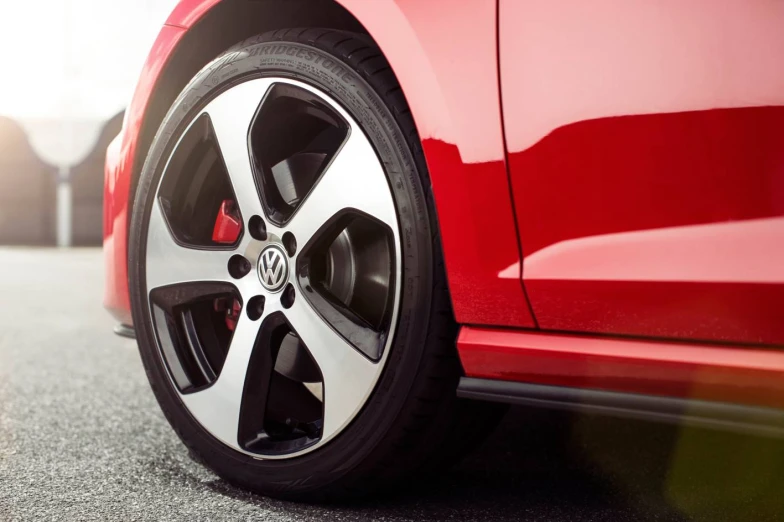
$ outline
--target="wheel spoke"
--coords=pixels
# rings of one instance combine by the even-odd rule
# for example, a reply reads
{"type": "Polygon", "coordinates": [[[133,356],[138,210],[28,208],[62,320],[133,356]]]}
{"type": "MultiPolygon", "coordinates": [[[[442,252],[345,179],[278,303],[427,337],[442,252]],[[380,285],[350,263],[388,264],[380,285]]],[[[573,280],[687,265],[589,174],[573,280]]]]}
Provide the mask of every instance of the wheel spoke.
{"type": "Polygon", "coordinates": [[[231,282],[227,267],[228,261],[233,252],[227,251],[203,250],[181,246],[173,238],[166,222],[159,201],[154,201],[149,223],[147,245],[147,267],[146,274],[148,291],[165,286],[181,283],[198,282],[231,282]]]}
{"type": "MultiPolygon", "coordinates": [[[[257,338],[260,323],[252,321],[242,314],[238,322],[220,375],[213,385],[201,391],[182,395],[182,400],[199,423],[216,437],[233,448],[240,449],[238,441],[238,432],[243,393],[248,366],[257,338]]],[[[263,409],[265,401],[261,400],[259,408],[263,409]]],[[[263,411],[258,412],[263,418],[263,411]]]]}
{"type": "Polygon", "coordinates": [[[330,438],[345,426],[355,416],[371,392],[381,366],[372,363],[356,350],[337,333],[329,327],[303,299],[298,299],[291,308],[284,312],[296,333],[305,345],[317,363],[322,373],[324,392],[324,422],[322,436],[322,441],[330,438]]]}
{"type": "Polygon", "coordinates": [[[228,174],[242,215],[246,222],[252,215],[262,215],[262,208],[255,182],[248,145],[248,134],[251,122],[260,104],[272,81],[267,79],[260,79],[244,82],[221,94],[203,110],[209,115],[228,174]]]}
{"type": "Polygon", "coordinates": [[[297,210],[286,229],[292,232],[300,244],[307,244],[324,224],[337,214],[348,209],[357,210],[374,217],[394,229],[396,228],[396,215],[388,183],[382,167],[372,146],[362,131],[353,123],[349,138],[330,165],[297,210]]]}

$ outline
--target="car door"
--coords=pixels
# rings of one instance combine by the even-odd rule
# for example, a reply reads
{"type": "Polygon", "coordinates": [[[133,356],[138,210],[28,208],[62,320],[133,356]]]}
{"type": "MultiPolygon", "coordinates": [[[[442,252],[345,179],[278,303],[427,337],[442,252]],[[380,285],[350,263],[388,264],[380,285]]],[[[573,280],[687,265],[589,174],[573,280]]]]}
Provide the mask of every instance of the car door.
{"type": "Polygon", "coordinates": [[[784,30],[784,3],[765,0],[593,0],[499,0],[499,34],[502,102],[510,176],[523,255],[523,280],[536,319],[541,329],[730,342],[784,344],[784,30]]]}

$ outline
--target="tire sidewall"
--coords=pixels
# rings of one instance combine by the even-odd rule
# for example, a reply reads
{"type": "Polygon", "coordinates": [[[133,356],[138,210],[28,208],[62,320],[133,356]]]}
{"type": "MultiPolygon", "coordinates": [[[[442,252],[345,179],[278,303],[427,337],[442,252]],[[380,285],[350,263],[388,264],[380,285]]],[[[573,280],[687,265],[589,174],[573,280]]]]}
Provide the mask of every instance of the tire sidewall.
{"type": "Polygon", "coordinates": [[[141,174],[134,202],[129,241],[129,278],[132,308],[143,363],[156,396],[169,421],[186,444],[219,475],[243,486],[279,492],[323,489],[350,471],[375,466],[397,437],[398,419],[414,384],[424,354],[431,307],[433,268],[433,233],[420,171],[424,168],[413,153],[397,120],[368,82],[346,63],[317,45],[286,41],[265,41],[263,37],[241,47],[232,49],[203,69],[184,90],[174,103],[154,139],[141,174]],[[155,192],[165,163],[175,143],[193,117],[217,95],[238,83],[265,76],[277,76],[300,81],[320,89],[335,100],[357,121],[372,143],[387,175],[397,212],[402,260],[398,317],[393,341],[384,368],[373,393],[352,423],[327,444],[305,455],[283,460],[260,460],[229,448],[203,429],[188,412],[171,382],[157,348],[146,292],[145,267],[147,228],[155,192]]]}

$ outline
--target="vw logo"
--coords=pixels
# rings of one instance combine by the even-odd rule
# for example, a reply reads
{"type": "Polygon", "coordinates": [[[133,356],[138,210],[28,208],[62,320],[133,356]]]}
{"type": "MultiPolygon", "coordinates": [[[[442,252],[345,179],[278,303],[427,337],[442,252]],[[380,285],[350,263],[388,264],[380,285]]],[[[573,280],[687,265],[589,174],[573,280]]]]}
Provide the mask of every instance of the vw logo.
{"type": "Polygon", "coordinates": [[[258,265],[258,273],[262,284],[268,291],[275,292],[280,290],[287,281],[288,273],[288,265],[286,255],[282,249],[276,245],[269,245],[262,251],[258,265]]]}

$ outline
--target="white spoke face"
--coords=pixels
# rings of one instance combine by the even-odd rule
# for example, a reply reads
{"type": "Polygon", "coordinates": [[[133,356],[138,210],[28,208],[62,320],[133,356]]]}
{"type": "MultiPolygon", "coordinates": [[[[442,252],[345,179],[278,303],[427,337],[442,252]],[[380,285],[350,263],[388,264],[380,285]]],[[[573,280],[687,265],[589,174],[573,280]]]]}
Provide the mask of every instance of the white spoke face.
{"type": "Polygon", "coordinates": [[[342,148],[306,198],[285,229],[293,233],[300,244],[305,244],[332,218],[343,211],[351,209],[360,211],[373,217],[395,230],[397,229],[397,220],[394,205],[387,180],[380,162],[372,146],[362,131],[352,121],[350,135],[342,148]]]}
{"type": "Polygon", "coordinates": [[[182,283],[195,282],[227,282],[231,280],[227,268],[232,252],[196,249],[179,245],[172,236],[160,208],[160,204],[157,200],[153,205],[148,227],[147,250],[146,256],[147,264],[146,276],[148,292],[164,286],[182,283]]]}
{"type": "Polygon", "coordinates": [[[273,82],[268,78],[249,81],[236,86],[221,94],[203,110],[209,115],[226,168],[242,215],[246,222],[252,215],[263,215],[262,208],[253,174],[248,144],[248,135],[251,123],[263,97],[273,82]]]}
{"type": "Polygon", "coordinates": [[[238,443],[238,429],[243,390],[250,357],[258,334],[258,322],[253,322],[246,317],[241,316],[234,333],[224,365],[219,377],[209,388],[181,396],[183,401],[197,421],[217,438],[233,448],[242,451],[238,443]]]}
{"type": "Polygon", "coordinates": [[[303,299],[299,299],[285,314],[291,325],[308,349],[320,368],[323,379],[324,424],[323,428],[322,441],[328,440],[347,425],[359,411],[371,393],[383,365],[370,362],[324,322],[303,299]]]}

